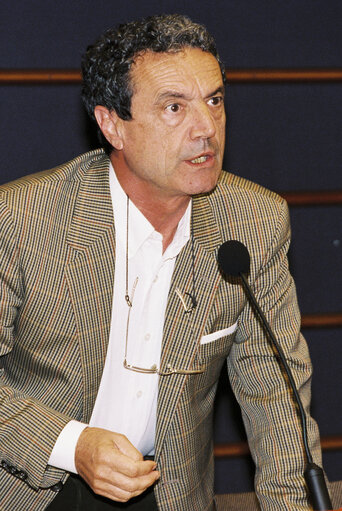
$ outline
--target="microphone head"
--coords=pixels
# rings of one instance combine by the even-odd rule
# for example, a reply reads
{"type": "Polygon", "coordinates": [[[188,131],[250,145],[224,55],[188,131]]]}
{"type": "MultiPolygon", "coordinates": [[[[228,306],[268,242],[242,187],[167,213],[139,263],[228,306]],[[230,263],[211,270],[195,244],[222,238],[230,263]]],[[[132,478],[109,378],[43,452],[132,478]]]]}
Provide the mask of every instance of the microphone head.
{"type": "Polygon", "coordinates": [[[242,273],[245,274],[249,272],[250,266],[250,256],[248,250],[244,244],[237,240],[230,240],[225,242],[219,247],[218,254],[218,262],[220,270],[227,276],[238,276],[242,273]]]}

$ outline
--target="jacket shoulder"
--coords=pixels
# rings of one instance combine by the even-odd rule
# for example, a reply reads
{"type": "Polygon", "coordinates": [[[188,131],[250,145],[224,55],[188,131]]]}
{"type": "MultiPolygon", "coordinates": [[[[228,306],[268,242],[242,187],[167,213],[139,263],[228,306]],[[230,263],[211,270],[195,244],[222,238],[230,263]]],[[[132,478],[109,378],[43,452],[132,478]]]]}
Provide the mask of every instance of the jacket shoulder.
{"type": "Polygon", "coordinates": [[[222,171],[218,184],[214,193],[223,194],[230,194],[238,193],[241,195],[250,196],[256,196],[261,200],[274,202],[282,204],[286,201],[283,198],[275,192],[268,189],[254,182],[230,172],[222,171]]]}
{"type": "Polygon", "coordinates": [[[209,203],[217,225],[223,239],[239,239],[251,250],[256,241],[260,246],[267,246],[280,229],[285,233],[281,236],[287,236],[289,232],[289,213],[286,201],[276,193],[260,185],[231,173],[223,171],[216,187],[207,197],[209,203]]]}
{"type": "Polygon", "coordinates": [[[56,184],[67,181],[71,182],[73,181],[77,182],[81,181],[85,173],[91,168],[102,168],[108,164],[108,158],[102,149],[98,149],[80,155],[65,163],[50,169],[21,177],[15,180],[0,186],[0,197],[10,194],[15,194],[24,189],[31,188],[35,188],[51,184],[56,184]]]}

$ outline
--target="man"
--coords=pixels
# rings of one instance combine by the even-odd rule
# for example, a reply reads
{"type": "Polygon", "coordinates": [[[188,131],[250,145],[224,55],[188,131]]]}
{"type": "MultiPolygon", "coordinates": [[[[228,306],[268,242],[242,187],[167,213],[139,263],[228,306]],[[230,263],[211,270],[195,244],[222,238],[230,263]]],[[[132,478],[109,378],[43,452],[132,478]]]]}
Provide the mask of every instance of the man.
{"type": "MultiPolygon", "coordinates": [[[[224,74],[213,40],[204,28],[179,15],[153,17],[108,31],[86,54],[83,61],[84,99],[89,114],[97,121],[107,154],[102,150],[93,151],[55,169],[21,179],[1,187],[1,353],[2,357],[0,446],[2,462],[0,500],[2,510],[111,509],[214,510],[212,417],[215,392],[222,365],[227,361],[231,385],[240,404],[256,469],[256,491],[263,510],[310,510],[303,477],[304,458],[297,412],[271,348],[240,286],[224,279],[217,266],[217,249],[227,239],[241,240],[253,255],[249,280],[286,354],[307,411],[309,406],[311,367],[306,345],[299,333],[300,322],[294,287],[288,268],[289,225],[286,205],[279,196],[243,179],[221,171],[225,139],[224,74]]],[[[318,429],[308,414],[308,430],[316,461],[320,461],[318,429]]]]}

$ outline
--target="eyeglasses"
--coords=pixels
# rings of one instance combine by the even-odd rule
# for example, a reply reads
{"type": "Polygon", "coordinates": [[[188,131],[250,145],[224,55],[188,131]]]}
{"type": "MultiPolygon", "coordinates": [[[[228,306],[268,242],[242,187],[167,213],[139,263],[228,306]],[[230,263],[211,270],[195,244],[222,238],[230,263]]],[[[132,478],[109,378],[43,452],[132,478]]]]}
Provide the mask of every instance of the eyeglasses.
{"type": "MultiPolygon", "coordinates": [[[[123,364],[124,368],[128,370],[137,372],[145,374],[157,374],[160,376],[169,376],[175,374],[191,375],[196,374],[202,374],[205,370],[205,366],[201,363],[199,355],[199,364],[197,368],[189,369],[181,369],[172,367],[169,363],[164,370],[159,368],[154,364],[149,368],[145,368],[131,364],[130,365],[127,361],[128,335],[129,329],[130,314],[133,302],[134,294],[138,282],[138,278],[136,278],[133,285],[131,296],[131,299],[128,294],[125,295],[125,299],[127,304],[129,308],[126,327],[126,331],[125,352],[123,364]]],[[[191,297],[192,301],[192,306],[190,309],[186,307],[185,301],[178,288],[177,287],[176,293],[179,297],[182,303],[187,314],[192,311],[195,306],[196,306],[196,302],[191,297]]]]}

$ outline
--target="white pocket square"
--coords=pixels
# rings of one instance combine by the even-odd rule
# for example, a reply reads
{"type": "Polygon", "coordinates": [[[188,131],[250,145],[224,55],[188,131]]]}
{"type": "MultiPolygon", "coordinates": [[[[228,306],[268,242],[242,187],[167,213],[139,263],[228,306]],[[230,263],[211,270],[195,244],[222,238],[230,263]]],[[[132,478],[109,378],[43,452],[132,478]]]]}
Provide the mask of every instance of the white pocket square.
{"type": "Polygon", "coordinates": [[[200,345],[212,342],[225,336],[233,333],[237,328],[238,322],[235,323],[229,327],[212,333],[204,336],[201,338],[200,345]]]}

